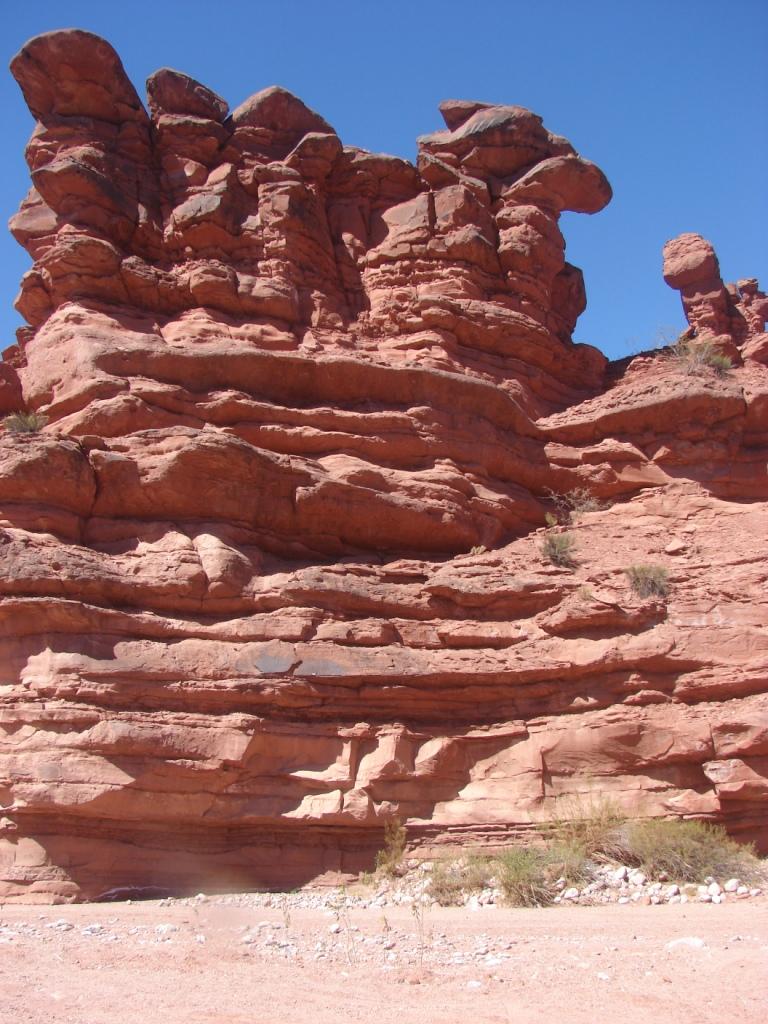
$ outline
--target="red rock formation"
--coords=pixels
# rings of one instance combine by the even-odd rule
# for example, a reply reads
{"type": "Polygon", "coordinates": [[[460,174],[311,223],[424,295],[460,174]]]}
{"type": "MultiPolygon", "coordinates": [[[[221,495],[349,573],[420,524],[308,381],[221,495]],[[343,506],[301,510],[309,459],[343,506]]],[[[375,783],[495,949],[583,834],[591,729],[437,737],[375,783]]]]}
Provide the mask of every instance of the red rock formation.
{"type": "MultiPolygon", "coordinates": [[[[585,300],[581,273],[566,262],[557,218],[564,209],[596,213],[611,197],[603,174],[523,108],[454,101],[441,105],[447,129],[420,139],[418,164],[345,147],[323,119],[282,88],[258,92],[229,115],[224,100],[180,72],[163,69],[149,78],[147,115],[111,46],[88,33],[68,30],[35,38],[11,65],[38,123],[27,151],[33,186],[11,228],[34,259],[17,304],[30,324],[0,369],[0,410],[24,406],[48,417],[41,433],[0,435],[0,891],[11,899],[92,898],[110,887],[159,885],[173,890],[283,884],[369,864],[388,817],[401,815],[415,844],[503,842],[532,832],[575,795],[606,794],[636,814],[685,814],[723,821],[737,834],[763,837],[768,754],[766,540],[768,370],[754,358],[726,375],[684,373],[672,359],[644,358],[609,367],[599,351],[570,341],[585,300]],[[575,569],[553,566],[540,553],[550,493],[584,489],[610,506],[577,517],[575,569]],[[638,599],[623,570],[644,561],[665,565],[673,585],[668,599],[638,599]]],[[[746,305],[757,323],[759,293],[746,305]]]]}
{"type": "Polygon", "coordinates": [[[720,276],[719,264],[713,246],[699,235],[687,233],[665,243],[663,257],[663,271],[665,280],[671,287],[680,290],[683,307],[691,336],[715,344],[732,359],[746,358],[763,363],[768,362],[768,336],[764,334],[768,311],[768,300],[755,279],[740,280],[737,284],[724,284],[720,276]]]}

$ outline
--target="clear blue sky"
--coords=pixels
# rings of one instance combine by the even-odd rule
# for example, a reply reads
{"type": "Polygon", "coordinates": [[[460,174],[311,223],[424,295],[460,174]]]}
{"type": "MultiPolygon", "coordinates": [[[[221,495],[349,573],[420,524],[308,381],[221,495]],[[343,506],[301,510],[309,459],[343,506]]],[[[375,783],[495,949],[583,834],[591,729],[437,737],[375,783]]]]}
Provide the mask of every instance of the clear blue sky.
{"type": "MultiPolygon", "coordinates": [[[[436,107],[443,98],[468,98],[523,105],[542,115],[548,128],[569,138],[582,154],[602,166],[612,184],[615,198],[605,211],[592,217],[569,214],[562,219],[570,260],[584,269],[589,305],[574,334],[615,357],[652,345],[661,328],[682,329],[679,299],[660,278],[660,250],[665,240],[683,231],[697,231],[715,243],[725,280],[757,275],[768,286],[768,4],[763,0],[645,0],[641,4],[624,0],[505,0],[394,0],[373,3],[366,0],[249,0],[113,3],[108,0],[38,0],[23,4],[4,1],[2,14],[5,65],[29,36],[72,25],[100,33],[113,44],[141,95],[145,78],[160,65],[182,69],[222,94],[234,109],[247,95],[273,83],[293,90],[334,125],[345,143],[414,159],[416,136],[442,126],[436,107]]],[[[3,221],[12,214],[29,186],[23,151],[33,123],[10,73],[0,74],[0,110],[3,116],[4,158],[0,166],[0,204],[3,221]]],[[[4,230],[0,239],[0,349],[10,344],[20,319],[11,306],[19,279],[30,261],[4,230]]]]}

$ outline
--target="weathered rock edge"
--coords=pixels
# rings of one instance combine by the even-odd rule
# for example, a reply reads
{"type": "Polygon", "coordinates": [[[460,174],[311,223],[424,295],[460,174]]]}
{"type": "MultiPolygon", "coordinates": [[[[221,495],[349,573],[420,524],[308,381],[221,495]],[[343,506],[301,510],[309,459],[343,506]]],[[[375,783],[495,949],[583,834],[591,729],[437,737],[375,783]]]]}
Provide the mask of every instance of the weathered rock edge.
{"type": "Polygon", "coordinates": [[[570,337],[585,300],[581,273],[566,262],[557,218],[564,209],[596,213],[611,197],[604,175],[524,108],[455,101],[441,105],[447,129],[421,138],[417,164],[344,146],[330,125],[284,89],[263,89],[236,109],[183,73],[164,68],[149,78],[147,113],[109,43],[79,29],[35,37],[11,66],[38,124],[26,152],[34,185],[10,227],[34,259],[16,304],[29,323],[0,366],[0,411],[36,410],[48,423],[37,435],[0,434],[0,896],[25,900],[92,898],[113,887],[157,885],[177,892],[286,885],[369,866],[386,820],[398,814],[421,849],[529,839],[543,822],[599,792],[631,814],[701,816],[764,845],[768,752],[767,509],[768,372],[764,297],[751,279],[724,287],[705,240],[684,235],[665,249],[667,281],[681,290],[692,346],[707,344],[733,361],[727,372],[654,354],[613,364],[570,337]],[[541,552],[550,493],[578,489],[607,506],[575,518],[576,566],[553,567],[541,552]],[[668,569],[668,596],[639,599],[624,570],[645,562],[668,569]]]}

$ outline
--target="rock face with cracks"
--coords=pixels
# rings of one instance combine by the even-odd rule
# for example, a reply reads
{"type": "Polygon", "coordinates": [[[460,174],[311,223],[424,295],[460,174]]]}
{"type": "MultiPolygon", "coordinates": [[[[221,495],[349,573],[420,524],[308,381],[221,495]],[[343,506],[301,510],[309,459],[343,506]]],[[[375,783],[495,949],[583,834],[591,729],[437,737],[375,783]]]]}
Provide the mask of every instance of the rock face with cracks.
{"type": "Polygon", "coordinates": [[[768,337],[764,332],[768,311],[768,297],[759,289],[757,279],[750,278],[726,285],[721,279],[718,260],[712,244],[697,234],[685,233],[665,244],[663,268],[665,281],[680,292],[684,312],[689,324],[688,337],[705,341],[736,361],[750,360],[765,364],[768,358],[768,337]]]}
{"type": "MultiPolygon", "coordinates": [[[[609,364],[597,350],[570,340],[585,301],[582,273],[565,261],[560,212],[598,212],[612,194],[603,173],[524,108],[458,101],[441,104],[446,129],[420,138],[417,164],[344,146],[325,119],[281,87],[263,89],[236,108],[178,70],[162,69],[149,77],[146,109],[108,42],[72,29],[34,38],[11,66],[37,123],[26,152],[33,185],[10,229],[34,259],[16,303],[28,323],[0,366],[0,412],[36,411],[47,419],[38,433],[0,433],[0,894],[7,899],[93,898],[113,888],[181,891],[287,885],[369,866],[388,819],[401,817],[414,847],[499,844],[532,837],[553,816],[600,793],[635,815],[697,815],[764,844],[768,762],[768,477],[768,370],[756,282],[752,316],[712,326],[734,343],[734,368],[723,376],[660,356],[609,364]],[[638,598],[624,570],[636,564],[658,564],[668,571],[669,594],[638,598]],[[553,565],[541,551],[546,535],[568,531],[576,543],[571,566],[553,565]],[[544,527],[552,493],[579,493],[572,524],[544,527]]],[[[667,281],[687,291],[717,269],[679,244],[668,256],[667,281]]]]}

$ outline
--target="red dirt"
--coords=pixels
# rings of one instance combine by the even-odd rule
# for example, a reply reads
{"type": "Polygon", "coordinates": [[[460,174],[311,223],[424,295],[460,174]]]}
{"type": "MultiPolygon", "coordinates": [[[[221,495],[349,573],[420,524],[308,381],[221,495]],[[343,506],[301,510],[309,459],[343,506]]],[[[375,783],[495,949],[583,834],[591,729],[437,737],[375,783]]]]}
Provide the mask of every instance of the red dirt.
{"type": "Polygon", "coordinates": [[[684,1022],[744,1024],[765,1020],[768,1003],[768,901],[720,906],[567,908],[547,910],[508,909],[476,912],[433,908],[424,914],[422,958],[416,917],[405,908],[351,912],[334,934],[335,918],[318,911],[269,909],[226,905],[223,901],[165,906],[157,903],[88,905],[45,908],[17,906],[0,911],[1,1020],[18,1024],[149,1024],[250,1024],[254,1021],[323,1024],[340,1021],[374,1021],[378,1024],[455,1024],[467,1022],[531,1024],[556,1020],[582,1024],[608,1013],[613,1024],[684,1022]],[[273,945],[243,943],[244,930],[275,937],[273,945]],[[327,945],[327,960],[315,961],[317,942],[327,945]],[[671,949],[667,944],[679,939],[704,940],[671,949]],[[81,931],[98,921],[104,931],[89,935],[81,931]],[[64,921],[74,927],[61,931],[49,925],[64,921]],[[178,931],[156,932],[157,925],[177,926],[178,931]],[[467,962],[452,963],[457,954],[467,962]]]}

